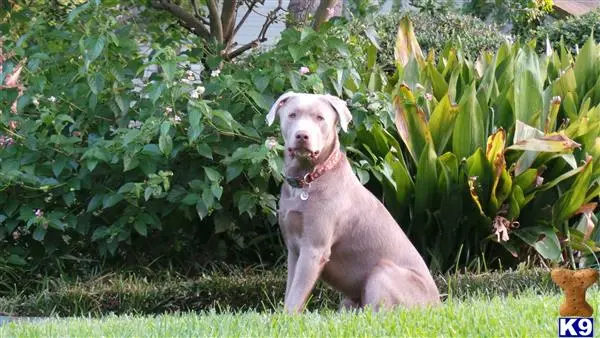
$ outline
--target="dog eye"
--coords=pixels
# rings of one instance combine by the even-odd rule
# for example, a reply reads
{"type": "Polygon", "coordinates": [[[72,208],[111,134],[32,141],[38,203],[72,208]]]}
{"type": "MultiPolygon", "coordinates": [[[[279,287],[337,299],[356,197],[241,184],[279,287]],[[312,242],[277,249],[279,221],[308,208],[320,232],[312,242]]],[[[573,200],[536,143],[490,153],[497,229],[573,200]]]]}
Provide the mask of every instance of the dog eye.
{"type": "Polygon", "coordinates": [[[317,120],[322,121],[324,120],[324,117],[320,115],[318,115],[317,118],[317,120]]]}
{"type": "Polygon", "coordinates": [[[290,118],[295,118],[296,117],[296,113],[291,113],[287,116],[290,118]]]}

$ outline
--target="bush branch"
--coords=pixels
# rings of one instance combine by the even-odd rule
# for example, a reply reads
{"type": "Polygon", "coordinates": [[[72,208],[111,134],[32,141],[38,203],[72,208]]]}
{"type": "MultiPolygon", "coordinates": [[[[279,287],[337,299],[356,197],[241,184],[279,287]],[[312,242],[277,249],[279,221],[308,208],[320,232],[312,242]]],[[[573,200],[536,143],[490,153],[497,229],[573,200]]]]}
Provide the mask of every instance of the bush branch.
{"type": "Polygon", "coordinates": [[[235,20],[236,18],[238,4],[238,0],[225,0],[223,6],[221,16],[221,23],[223,30],[223,37],[225,41],[229,41],[233,39],[234,35],[235,20]]]}
{"type": "Polygon", "coordinates": [[[191,31],[195,34],[203,38],[208,39],[210,38],[210,33],[204,24],[200,20],[196,18],[181,7],[171,3],[165,0],[161,0],[157,1],[153,1],[152,4],[154,8],[166,10],[177,17],[183,26],[191,31]]]}
{"type": "Polygon", "coordinates": [[[216,38],[219,43],[224,43],[223,36],[223,27],[221,23],[221,19],[218,12],[217,5],[215,0],[207,0],[207,5],[209,10],[210,32],[212,37],[216,38]]]}

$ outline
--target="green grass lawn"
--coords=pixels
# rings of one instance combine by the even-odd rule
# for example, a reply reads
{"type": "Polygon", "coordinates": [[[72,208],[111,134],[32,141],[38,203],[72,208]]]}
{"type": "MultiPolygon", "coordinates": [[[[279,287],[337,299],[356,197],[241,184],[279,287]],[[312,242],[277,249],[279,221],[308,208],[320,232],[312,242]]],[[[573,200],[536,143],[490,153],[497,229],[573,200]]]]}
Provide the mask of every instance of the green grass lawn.
{"type": "MultiPolygon", "coordinates": [[[[430,337],[434,336],[519,337],[557,337],[558,309],[562,296],[557,294],[536,295],[532,291],[516,296],[487,298],[483,297],[461,301],[449,300],[440,308],[392,312],[375,314],[367,311],[353,314],[348,313],[342,314],[330,311],[307,313],[300,316],[289,316],[282,313],[264,313],[254,312],[217,314],[213,312],[198,314],[160,315],[155,317],[145,316],[107,316],[101,319],[82,318],[50,319],[37,322],[12,322],[0,327],[0,336],[38,337],[75,336],[81,337],[100,336],[112,337],[135,336],[175,336],[179,337],[208,336],[244,337],[249,336],[332,336],[341,337],[360,336],[364,337],[385,336],[430,337]]],[[[600,294],[597,286],[586,295],[595,310],[595,336],[599,336],[598,309],[600,294]]]]}

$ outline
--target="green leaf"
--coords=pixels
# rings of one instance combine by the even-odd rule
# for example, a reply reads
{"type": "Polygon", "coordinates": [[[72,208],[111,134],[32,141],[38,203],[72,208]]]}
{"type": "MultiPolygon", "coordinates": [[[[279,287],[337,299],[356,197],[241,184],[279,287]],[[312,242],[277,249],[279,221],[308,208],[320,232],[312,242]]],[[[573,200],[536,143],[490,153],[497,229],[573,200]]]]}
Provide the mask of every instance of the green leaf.
{"type": "Polygon", "coordinates": [[[543,80],[540,68],[538,57],[534,50],[526,46],[517,53],[515,64],[514,109],[516,119],[524,122],[529,125],[535,126],[539,128],[544,128],[541,124],[541,116],[543,108],[543,80]]]}
{"type": "Polygon", "coordinates": [[[164,73],[165,79],[169,82],[173,82],[175,77],[175,73],[177,69],[177,65],[175,61],[170,60],[161,64],[161,67],[164,73]]]}
{"type": "Polygon", "coordinates": [[[556,261],[561,261],[561,247],[557,235],[551,227],[541,226],[532,226],[515,230],[513,233],[529,245],[535,248],[535,250],[545,258],[556,261]]]}
{"type": "Polygon", "coordinates": [[[97,37],[91,37],[87,39],[84,44],[85,48],[85,52],[86,58],[88,62],[92,62],[99,57],[103,50],[106,42],[103,36],[97,37]]]}
{"type": "Polygon", "coordinates": [[[43,226],[39,225],[38,225],[34,231],[32,237],[35,240],[41,242],[43,241],[47,232],[47,231],[43,226]]]}
{"type": "Polygon", "coordinates": [[[590,186],[590,181],[593,171],[593,165],[592,158],[589,157],[582,169],[581,174],[577,176],[573,184],[558,200],[553,207],[553,220],[554,224],[560,224],[564,221],[573,216],[577,211],[585,202],[587,192],[590,186]]]}
{"type": "Polygon", "coordinates": [[[268,86],[270,81],[270,76],[266,75],[253,75],[252,79],[255,86],[257,90],[261,93],[263,93],[268,86]]]}
{"type": "Polygon", "coordinates": [[[116,193],[112,193],[104,196],[103,201],[103,209],[106,209],[111,207],[115,205],[124,199],[124,196],[120,194],[116,193]]]}
{"type": "Polygon", "coordinates": [[[211,186],[211,190],[214,197],[218,200],[220,200],[221,197],[223,192],[223,187],[216,183],[213,183],[211,186]]]}
{"type": "Polygon", "coordinates": [[[7,262],[8,264],[13,265],[19,266],[23,266],[27,265],[27,264],[26,260],[22,257],[18,255],[14,254],[12,254],[8,257],[7,262]]]}
{"type": "Polygon", "coordinates": [[[66,165],[67,161],[67,158],[63,156],[57,156],[53,162],[52,167],[53,174],[58,178],[64,169],[66,165]]]}
{"type": "Polygon", "coordinates": [[[165,134],[161,134],[159,138],[159,148],[164,155],[168,156],[170,155],[173,148],[173,142],[171,136],[165,134]]]}
{"type": "Polygon", "coordinates": [[[67,23],[72,24],[75,19],[83,12],[89,8],[90,4],[90,2],[86,2],[86,3],[76,7],[70,11],[67,17],[67,23]]]}
{"type": "Polygon", "coordinates": [[[100,206],[102,202],[103,196],[102,194],[96,194],[98,195],[94,195],[88,204],[87,208],[87,212],[89,212],[97,210],[99,206],[100,206]]]}
{"type": "Polygon", "coordinates": [[[204,128],[204,126],[201,121],[203,114],[200,108],[194,105],[190,105],[188,108],[189,119],[189,123],[190,127],[188,131],[188,139],[190,143],[193,143],[201,134],[204,128]]]}
{"type": "Polygon", "coordinates": [[[459,105],[459,110],[454,127],[452,145],[453,151],[459,159],[468,157],[475,152],[477,148],[482,148],[485,141],[485,120],[476,96],[475,83],[471,83],[467,88],[461,98],[459,105]]]}
{"type": "Polygon", "coordinates": [[[97,95],[104,89],[105,81],[104,76],[100,73],[94,73],[93,75],[89,76],[88,77],[88,84],[92,92],[96,95],[97,95]]]}
{"type": "Polygon", "coordinates": [[[201,221],[202,220],[208,215],[208,209],[206,205],[203,201],[199,199],[196,204],[196,211],[201,221]]]}
{"type": "Polygon", "coordinates": [[[212,154],[212,150],[210,146],[209,145],[205,143],[200,143],[196,148],[198,154],[204,157],[212,160],[213,158],[212,154]]]}
{"type": "Polygon", "coordinates": [[[149,186],[144,189],[144,200],[147,201],[151,198],[154,192],[154,188],[153,186],[149,186]]]}
{"type": "Polygon", "coordinates": [[[199,195],[195,193],[188,193],[180,202],[186,205],[193,205],[195,204],[201,199],[199,195]]]}
{"type": "Polygon", "coordinates": [[[243,166],[239,163],[233,163],[229,165],[228,164],[226,171],[226,183],[229,183],[236,178],[241,174],[243,170],[243,166]]]}
{"type": "Polygon", "coordinates": [[[435,108],[430,118],[429,125],[434,146],[438,155],[442,154],[454,130],[454,126],[458,112],[458,106],[450,103],[450,99],[448,95],[445,95],[435,108]]]}
{"type": "Polygon", "coordinates": [[[128,193],[132,191],[136,184],[132,182],[128,182],[128,183],[123,184],[120,188],[117,193],[120,194],[124,194],[128,193]]]}
{"type": "Polygon", "coordinates": [[[157,103],[156,102],[166,87],[164,83],[165,82],[159,81],[161,82],[155,82],[148,85],[145,89],[153,105],[157,103]]]}
{"type": "Polygon", "coordinates": [[[220,182],[221,178],[222,180],[222,175],[216,170],[212,168],[208,167],[203,167],[206,175],[208,179],[212,182],[220,182]]]}
{"type": "Polygon", "coordinates": [[[438,176],[437,169],[437,156],[431,145],[427,143],[422,153],[418,163],[418,169],[415,182],[415,212],[422,213],[426,210],[435,210],[435,206],[437,203],[436,196],[438,176]]]}
{"type": "Polygon", "coordinates": [[[134,228],[138,234],[143,235],[141,236],[147,237],[147,224],[138,219],[134,223],[134,228]]]}

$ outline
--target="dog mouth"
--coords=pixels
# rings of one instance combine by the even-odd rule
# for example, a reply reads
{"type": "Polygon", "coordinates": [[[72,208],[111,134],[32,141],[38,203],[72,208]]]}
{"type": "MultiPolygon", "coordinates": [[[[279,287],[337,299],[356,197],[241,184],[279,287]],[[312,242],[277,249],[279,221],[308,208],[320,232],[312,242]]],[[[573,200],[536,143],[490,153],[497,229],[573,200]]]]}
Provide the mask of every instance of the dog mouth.
{"type": "Polygon", "coordinates": [[[317,159],[320,153],[318,150],[314,151],[304,148],[293,148],[289,147],[288,150],[292,158],[296,157],[304,159],[308,159],[313,160],[317,159]]]}

